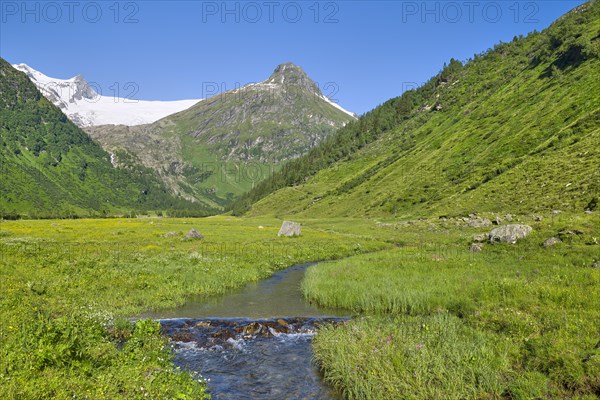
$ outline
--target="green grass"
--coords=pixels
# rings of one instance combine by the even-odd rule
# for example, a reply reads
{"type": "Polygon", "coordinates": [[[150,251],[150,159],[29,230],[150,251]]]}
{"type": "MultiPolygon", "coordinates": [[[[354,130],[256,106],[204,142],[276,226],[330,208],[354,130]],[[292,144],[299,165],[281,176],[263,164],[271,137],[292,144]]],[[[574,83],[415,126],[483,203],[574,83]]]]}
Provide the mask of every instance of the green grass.
{"type": "Polygon", "coordinates": [[[384,318],[371,317],[357,320],[340,328],[326,328],[320,331],[314,346],[319,361],[327,366],[326,379],[342,386],[342,393],[349,399],[457,399],[476,398],[483,394],[499,397],[503,389],[504,375],[509,369],[509,344],[490,334],[471,328],[459,319],[447,314],[437,314],[432,316],[384,318]]]}
{"type": "Polygon", "coordinates": [[[0,221],[0,352],[0,397],[9,399],[86,397],[95,399],[142,398],[201,398],[205,383],[173,369],[170,345],[160,334],[157,324],[147,321],[131,326],[124,319],[152,309],[180,305],[192,294],[214,295],[269,276],[275,271],[297,263],[337,258],[384,248],[389,245],[382,241],[305,227],[300,238],[277,238],[281,221],[270,218],[247,220],[225,217],[214,217],[202,219],[143,218],[135,219],[0,221]],[[181,238],[193,226],[206,237],[201,241],[186,241],[181,238]],[[179,232],[180,236],[164,237],[167,232],[179,232]]]}
{"type": "Polygon", "coordinates": [[[600,337],[600,270],[592,267],[594,260],[600,259],[600,217],[596,214],[547,216],[537,223],[526,217],[517,217],[535,228],[534,233],[515,245],[485,245],[482,253],[470,253],[469,246],[474,234],[490,230],[457,226],[454,220],[381,225],[379,229],[387,231],[388,239],[404,245],[397,249],[357,256],[311,267],[303,283],[303,290],[308,299],[326,306],[347,308],[363,316],[340,329],[332,328],[320,332],[315,341],[316,358],[322,365],[326,379],[352,399],[425,398],[574,398],[598,395],[600,388],[600,351],[597,347],[600,337]],[[550,236],[562,236],[565,241],[547,250],[540,244],[550,236]],[[580,234],[565,234],[569,229],[580,234]]]}

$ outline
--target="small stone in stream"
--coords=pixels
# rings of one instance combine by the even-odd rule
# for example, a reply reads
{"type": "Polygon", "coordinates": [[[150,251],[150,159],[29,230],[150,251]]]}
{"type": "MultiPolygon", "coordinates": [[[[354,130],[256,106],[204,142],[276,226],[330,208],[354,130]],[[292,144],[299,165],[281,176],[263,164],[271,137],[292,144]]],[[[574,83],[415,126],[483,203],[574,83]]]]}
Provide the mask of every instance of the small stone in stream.
{"type": "Polygon", "coordinates": [[[172,335],[172,339],[177,342],[189,342],[193,341],[193,337],[190,332],[184,331],[180,332],[178,332],[172,335]]]}
{"type": "Polygon", "coordinates": [[[163,237],[167,237],[165,238],[177,236],[180,234],[178,232],[172,231],[173,232],[169,232],[163,235],[163,237]]]}
{"type": "Polygon", "coordinates": [[[254,335],[261,332],[262,326],[262,325],[256,322],[253,322],[248,325],[244,327],[243,332],[244,334],[249,335],[254,335]]]}
{"type": "Polygon", "coordinates": [[[289,325],[285,320],[281,319],[277,319],[277,323],[287,328],[289,325]]]}
{"type": "Polygon", "coordinates": [[[282,225],[278,233],[278,236],[284,236],[288,237],[295,236],[300,236],[301,234],[301,225],[298,223],[293,222],[289,221],[283,221],[282,225]]]}
{"type": "Polygon", "coordinates": [[[485,233],[483,234],[478,234],[474,235],[473,239],[475,243],[476,242],[479,243],[487,241],[489,238],[489,234],[485,234],[485,233]]]}
{"type": "Polygon", "coordinates": [[[481,243],[472,243],[470,247],[470,251],[473,253],[481,252],[483,247],[483,244],[481,243]]]}
{"type": "Polygon", "coordinates": [[[234,334],[231,332],[227,330],[222,330],[224,331],[219,331],[214,333],[212,336],[213,338],[218,339],[221,341],[225,341],[229,339],[234,337],[234,334]]]}
{"type": "Polygon", "coordinates": [[[559,238],[553,237],[551,237],[543,242],[543,246],[544,248],[548,248],[553,246],[557,244],[562,242],[559,238]]]}
{"type": "Polygon", "coordinates": [[[199,322],[194,326],[199,327],[207,327],[211,326],[210,322],[206,321],[201,321],[199,322]]]}
{"type": "Polygon", "coordinates": [[[197,229],[192,228],[184,237],[184,239],[203,239],[204,237],[201,233],[196,230],[197,229]]]}

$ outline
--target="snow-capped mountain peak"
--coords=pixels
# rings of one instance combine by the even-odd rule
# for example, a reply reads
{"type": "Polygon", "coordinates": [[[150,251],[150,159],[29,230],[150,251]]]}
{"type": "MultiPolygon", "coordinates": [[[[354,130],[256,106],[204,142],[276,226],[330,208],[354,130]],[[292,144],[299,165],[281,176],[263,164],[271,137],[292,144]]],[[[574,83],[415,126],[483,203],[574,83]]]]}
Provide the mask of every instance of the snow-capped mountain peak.
{"type": "Polygon", "coordinates": [[[136,125],[151,123],[169,115],[187,109],[203,99],[198,99],[171,101],[157,101],[135,100],[112,96],[104,96],[98,85],[88,83],[82,75],[78,75],[69,79],[61,79],[50,77],[36,70],[25,64],[14,64],[14,68],[25,73],[38,88],[46,98],[60,108],[73,122],[81,127],[109,124],[136,125]]]}

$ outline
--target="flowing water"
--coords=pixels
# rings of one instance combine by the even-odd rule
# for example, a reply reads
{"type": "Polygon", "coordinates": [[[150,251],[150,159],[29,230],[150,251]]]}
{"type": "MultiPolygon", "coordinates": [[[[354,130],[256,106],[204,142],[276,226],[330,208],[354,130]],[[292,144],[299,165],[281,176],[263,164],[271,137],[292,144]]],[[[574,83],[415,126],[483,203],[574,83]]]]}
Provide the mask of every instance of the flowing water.
{"type": "Polygon", "coordinates": [[[341,310],[323,308],[307,303],[301,293],[300,284],[306,270],[311,264],[301,264],[276,273],[271,278],[247,285],[240,289],[221,296],[193,298],[182,307],[144,315],[144,317],[159,319],[165,331],[175,343],[176,365],[188,371],[198,373],[208,380],[208,386],[213,399],[252,399],[269,400],[298,399],[334,399],[338,397],[322,382],[318,370],[312,362],[311,342],[317,328],[322,325],[341,323],[349,317],[348,313],[341,310]]]}

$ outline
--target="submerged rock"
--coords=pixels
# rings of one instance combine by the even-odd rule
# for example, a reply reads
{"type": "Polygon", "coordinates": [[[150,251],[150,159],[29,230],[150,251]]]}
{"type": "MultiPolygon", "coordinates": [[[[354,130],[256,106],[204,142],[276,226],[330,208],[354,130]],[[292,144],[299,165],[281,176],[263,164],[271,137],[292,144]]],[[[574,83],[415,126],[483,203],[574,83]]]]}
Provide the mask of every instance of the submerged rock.
{"type": "Polygon", "coordinates": [[[289,221],[283,221],[282,225],[278,233],[278,236],[284,236],[288,237],[295,236],[300,236],[301,234],[301,225],[298,223],[293,222],[289,221]]]}
{"type": "Polygon", "coordinates": [[[519,240],[525,238],[532,232],[533,228],[527,225],[515,224],[510,224],[508,225],[504,225],[494,229],[489,233],[490,242],[495,243],[493,242],[515,243],[519,240]]]}

